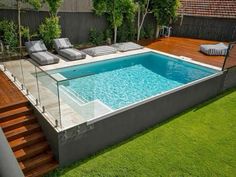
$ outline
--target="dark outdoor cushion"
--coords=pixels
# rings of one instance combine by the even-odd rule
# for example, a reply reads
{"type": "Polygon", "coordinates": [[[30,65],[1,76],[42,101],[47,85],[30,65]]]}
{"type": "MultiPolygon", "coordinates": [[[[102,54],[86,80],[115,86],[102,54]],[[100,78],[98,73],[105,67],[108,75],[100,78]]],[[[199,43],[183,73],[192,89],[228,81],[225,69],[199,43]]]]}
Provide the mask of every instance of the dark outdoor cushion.
{"type": "Polygon", "coordinates": [[[69,60],[75,60],[82,59],[86,58],[86,54],[76,49],[70,48],[66,49],[62,49],[58,51],[58,54],[68,59],[69,60]]]}
{"type": "Polygon", "coordinates": [[[54,41],[55,48],[57,52],[62,49],[72,48],[73,46],[70,42],[68,38],[58,38],[60,39],[56,39],[52,40],[54,41]]]}
{"type": "Polygon", "coordinates": [[[84,52],[91,56],[95,57],[96,56],[100,56],[109,54],[113,54],[117,52],[117,49],[113,48],[115,47],[107,46],[100,46],[96,47],[85,49],[82,51],[84,52]]]}
{"type": "Polygon", "coordinates": [[[38,41],[30,41],[25,43],[26,48],[29,54],[31,54],[37,52],[47,51],[47,49],[44,43],[42,43],[44,42],[40,40],[38,41]]]}
{"type": "Polygon", "coordinates": [[[30,56],[34,61],[43,66],[43,65],[54,64],[59,62],[59,58],[56,55],[52,54],[51,53],[46,51],[47,52],[39,52],[30,54],[30,56]]]}
{"type": "Polygon", "coordinates": [[[123,52],[134,50],[143,49],[143,46],[137,44],[132,42],[126,42],[122,43],[117,43],[112,45],[112,47],[116,48],[118,51],[123,52]]]}

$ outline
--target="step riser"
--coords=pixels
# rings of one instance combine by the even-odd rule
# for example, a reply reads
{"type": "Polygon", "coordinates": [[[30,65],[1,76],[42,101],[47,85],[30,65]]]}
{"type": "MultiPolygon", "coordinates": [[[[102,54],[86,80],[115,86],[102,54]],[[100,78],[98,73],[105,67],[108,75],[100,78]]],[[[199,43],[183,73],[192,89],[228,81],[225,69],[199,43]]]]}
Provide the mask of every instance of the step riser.
{"type": "Polygon", "coordinates": [[[53,161],[53,157],[52,156],[48,156],[50,157],[46,158],[38,163],[32,165],[32,166],[22,169],[23,173],[25,173],[33,169],[45,164],[49,162],[53,161]]]}
{"type": "Polygon", "coordinates": [[[27,110],[29,111],[22,112],[12,115],[1,117],[0,118],[0,123],[14,119],[18,117],[23,116],[29,115],[33,113],[33,110],[27,110]]]}
{"type": "Polygon", "coordinates": [[[38,150],[33,152],[34,153],[29,153],[23,156],[19,157],[17,157],[18,162],[28,159],[42,153],[47,150],[49,150],[49,146],[46,146],[38,150]]]}
{"type": "Polygon", "coordinates": [[[14,147],[11,146],[12,150],[14,151],[18,150],[27,146],[30,146],[31,145],[45,140],[45,137],[42,137],[38,138],[34,140],[29,141],[22,144],[18,145],[14,147]]]}
{"type": "Polygon", "coordinates": [[[28,106],[29,104],[29,102],[20,102],[22,103],[15,104],[8,106],[0,108],[0,113],[1,113],[15,109],[25,106],[28,106]]]}
{"type": "Polygon", "coordinates": [[[40,127],[38,127],[31,130],[28,130],[20,133],[12,136],[8,136],[7,139],[8,141],[12,141],[23,136],[25,136],[38,131],[40,130],[40,127]]]}
{"type": "Polygon", "coordinates": [[[4,132],[8,131],[18,128],[22,126],[29,125],[29,124],[37,122],[37,119],[33,118],[31,118],[22,122],[7,126],[3,127],[2,126],[3,131],[6,131],[4,132]]]}

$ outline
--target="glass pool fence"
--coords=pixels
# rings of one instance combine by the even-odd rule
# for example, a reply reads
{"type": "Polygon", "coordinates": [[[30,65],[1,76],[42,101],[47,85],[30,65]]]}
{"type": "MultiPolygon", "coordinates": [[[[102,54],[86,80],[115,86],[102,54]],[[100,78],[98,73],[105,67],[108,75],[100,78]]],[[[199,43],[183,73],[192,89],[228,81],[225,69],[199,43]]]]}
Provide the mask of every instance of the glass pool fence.
{"type": "Polygon", "coordinates": [[[48,73],[43,70],[32,61],[20,54],[19,48],[14,50],[10,52],[0,53],[0,63],[3,69],[19,87],[30,99],[35,106],[43,113],[47,119],[53,126],[58,127],[62,129],[72,125],[73,124],[79,124],[87,121],[87,120],[96,117],[94,109],[97,103],[89,103],[85,100],[83,100],[77,96],[72,93],[66,86],[70,84],[71,80],[78,79],[78,77],[69,79],[62,77],[58,74],[54,75],[48,73]]]}

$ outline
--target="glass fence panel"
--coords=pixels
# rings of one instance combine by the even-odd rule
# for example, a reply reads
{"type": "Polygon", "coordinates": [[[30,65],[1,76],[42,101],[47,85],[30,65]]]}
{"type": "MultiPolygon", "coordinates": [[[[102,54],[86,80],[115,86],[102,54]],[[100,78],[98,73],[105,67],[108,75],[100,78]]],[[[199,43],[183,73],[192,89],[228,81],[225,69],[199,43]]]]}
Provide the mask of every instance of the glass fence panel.
{"type": "Polygon", "coordinates": [[[24,78],[24,87],[33,97],[35,102],[38,102],[40,98],[38,97],[40,97],[38,89],[37,79],[36,74],[36,66],[33,65],[29,60],[23,59],[21,62],[22,70],[24,78]]]}
{"type": "Polygon", "coordinates": [[[3,54],[4,60],[4,65],[7,70],[13,75],[11,76],[14,76],[21,84],[24,83],[23,72],[22,74],[21,57],[19,51],[19,49],[16,49],[12,51],[9,51],[3,54]]]}
{"type": "Polygon", "coordinates": [[[104,113],[104,109],[106,109],[102,103],[98,100],[97,100],[95,96],[96,90],[94,79],[89,75],[85,75],[87,76],[82,76],[75,79],[66,79],[59,81],[58,85],[59,87],[60,103],[61,107],[61,111],[62,123],[64,127],[69,127],[76,124],[80,124],[88,121],[91,120],[104,113]]]}
{"type": "Polygon", "coordinates": [[[56,80],[51,76],[44,71],[37,67],[36,70],[37,70],[37,74],[36,76],[38,81],[39,91],[40,98],[39,99],[41,106],[44,108],[45,112],[49,114],[49,118],[51,123],[52,123],[56,126],[62,127],[61,122],[60,106],[59,102],[59,98],[58,85],[56,80]]]}

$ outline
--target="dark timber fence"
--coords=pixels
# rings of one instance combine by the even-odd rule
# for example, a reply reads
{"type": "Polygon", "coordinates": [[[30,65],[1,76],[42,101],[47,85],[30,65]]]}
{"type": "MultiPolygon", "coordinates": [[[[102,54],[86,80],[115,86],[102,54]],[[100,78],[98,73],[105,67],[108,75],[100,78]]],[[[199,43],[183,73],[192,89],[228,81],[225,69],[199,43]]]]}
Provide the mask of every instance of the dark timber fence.
{"type": "MultiPolygon", "coordinates": [[[[175,23],[173,27],[172,35],[174,36],[194,38],[203,39],[225,41],[236,41],[236,19],[213,18],[205,17],[201,17],[185,16],[183,19],[182,25],[180,25],[180,20],[175,23]]],[[[88,41],[88,36],[90,28],[95,28],[99,31],[104,31],[107,27],[107,23],[105,17],[99,17],[90,12],[59,12],[60,22],[62,26],[62,37],[68,37],[74,43],[80,43],[88,41]]],[[[22,14],[22,24],[30,27],[33,31],[37,30],[39,25],[48,14],[48,12],[24,11],[22,14]]],[[[0,19],[4,18],[16,21],[17,17],[17,10],[12,10],[0,9],[0,19]]],[[[145,25],[150,24],[155,24],[155,18],[147,18],[145,25]]]]}
{"type": "Polygon", "coordinates": [[[227,41],[231,41],[231,42],[236,40],[236,19],[217,18],[203,17],[188,16],[184,16],[183,21],[181,26],[180,23],[181,19],[178,20],[173,27],[173,36],[187,37],[192,38],[205,39],[212,40],[227,41]]]}
{"type": "MultiPolygon", "coordinates": [[[[78,43],[87,42],[90,29],[95,28],[102,31],[106,29],[107,25],[106,21],[104,17],[99,17],[89,12],[59,12],[61,27],[62,25],[62,36],[64,37],[68,37],[71,41],[73,43],[78,43]]],[[[37,30],[39,25],[43,22],[44,18],[48,16],[48,12],[44,12],[40,11],[41,12],[33,11],[23,11],[21,16],[22,24],[22,25],[27,26],[29,26],[32,31],[36,31],[37,30]]],[[[15,10],[6,10],[0,9],[0,19],[5,19],[12,20],[16,22],[17,18],[17,11],[15,10]]]]}

